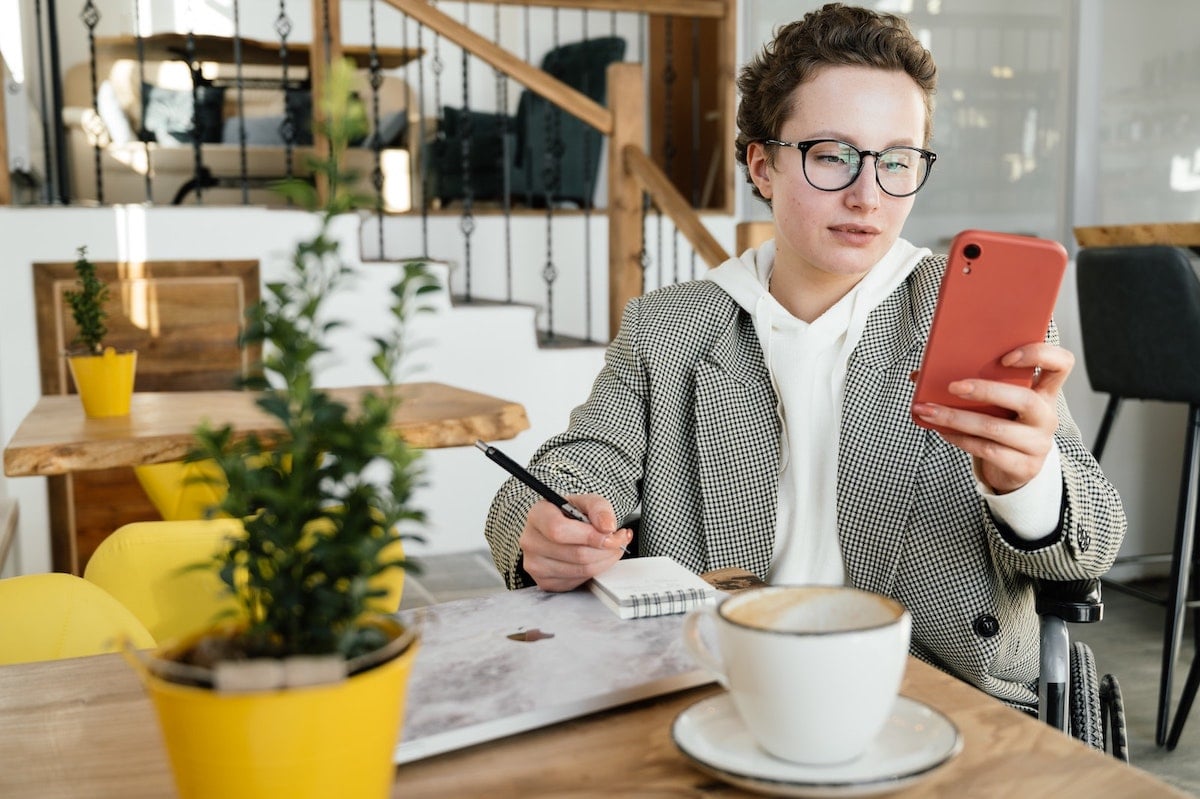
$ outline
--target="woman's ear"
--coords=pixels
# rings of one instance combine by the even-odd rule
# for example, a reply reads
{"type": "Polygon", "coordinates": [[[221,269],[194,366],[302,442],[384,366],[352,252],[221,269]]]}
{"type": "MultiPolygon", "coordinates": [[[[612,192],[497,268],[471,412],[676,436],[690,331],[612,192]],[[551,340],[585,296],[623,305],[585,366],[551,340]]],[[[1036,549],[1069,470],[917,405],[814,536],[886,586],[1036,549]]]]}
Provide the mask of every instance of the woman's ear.
{"type": "Polygon", "coordinates": [[[773,170],[767,158],[766,145],[760,142],[752,142],[747,145],[747,151],[746,155],[748,174],[762,197],[769,201],[772,197],[772,188],[771,179],[773,170]]]}

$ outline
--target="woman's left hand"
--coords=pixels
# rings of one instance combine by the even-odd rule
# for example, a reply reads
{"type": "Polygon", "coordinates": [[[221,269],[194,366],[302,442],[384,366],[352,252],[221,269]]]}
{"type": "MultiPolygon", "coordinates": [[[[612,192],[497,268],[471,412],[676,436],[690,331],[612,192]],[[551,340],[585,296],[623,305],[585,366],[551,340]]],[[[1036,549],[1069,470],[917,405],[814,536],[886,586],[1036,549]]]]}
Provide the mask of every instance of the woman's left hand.
{"type": "Polygon", "coordinates": [[[999,495],[1021,488],[1038,474],[1051,448],[1053,435],[1058,426],[1057,395],[1074,366],[1075,358],[1068,350],[1045,342],[1019,347],[1002,358],[1001,363],[1008,367],[1036,367],[1032,388],[979,379],[958,380],[949,385],[950,393],[963,398],[1001,407],[1013,411],[1014,418],[1006,419],[972,411],[931,404],[916,404],[913,411],[927,421],[939,426],[941,435],[948,441],[973,456],[978,477],[999,495]]]}

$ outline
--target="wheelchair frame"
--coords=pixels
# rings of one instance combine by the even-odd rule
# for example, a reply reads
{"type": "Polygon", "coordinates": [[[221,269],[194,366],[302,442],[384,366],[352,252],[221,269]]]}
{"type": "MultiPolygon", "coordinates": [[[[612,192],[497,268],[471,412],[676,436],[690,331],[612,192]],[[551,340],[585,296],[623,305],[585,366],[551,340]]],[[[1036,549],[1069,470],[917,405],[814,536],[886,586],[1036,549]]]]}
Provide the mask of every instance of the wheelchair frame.
{"type": "Polygon", "coordinates": [[[1090,747],[1110,753],[1123,762],[1129,762],[1129,756],[1122,695],[1116,678],[1110,673],[1098,678],[1093,651],[1085,642],[1070,642],[1068,627],[1069,623],[1094,623],[1104,618],[1099,580],[1061,582],[1044,582],[1039,584],[1036,605],[1040,620],[1039,719],[1080,740],[1090,747]]]}

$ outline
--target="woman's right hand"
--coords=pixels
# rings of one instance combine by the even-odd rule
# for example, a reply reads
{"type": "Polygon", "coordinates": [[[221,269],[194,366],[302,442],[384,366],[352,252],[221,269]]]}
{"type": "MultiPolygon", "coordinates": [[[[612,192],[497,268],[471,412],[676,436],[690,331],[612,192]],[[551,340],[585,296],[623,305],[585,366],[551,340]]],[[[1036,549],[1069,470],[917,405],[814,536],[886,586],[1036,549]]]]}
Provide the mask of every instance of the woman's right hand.
{"type": "Polygon", "coordinates": [[[568,495],[567,500],[587,516],[591,523],[579,522],[564,515],[558,507],[544,500],[537,502],[528,513],[519,544],[523,554],[523,568],[543,590],[558,592],[572,590],[610,567],[625,554],[623,550],[632,540],[632,529],[619,529],[611,503],[602,496],[594,494],[568,495]]]}

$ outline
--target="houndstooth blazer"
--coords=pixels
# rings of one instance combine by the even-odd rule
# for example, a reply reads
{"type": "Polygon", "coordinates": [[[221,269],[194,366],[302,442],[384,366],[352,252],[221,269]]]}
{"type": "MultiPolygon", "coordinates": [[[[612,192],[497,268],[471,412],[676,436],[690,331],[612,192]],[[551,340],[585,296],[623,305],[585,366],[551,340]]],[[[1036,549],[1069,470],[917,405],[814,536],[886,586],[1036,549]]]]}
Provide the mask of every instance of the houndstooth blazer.
{"type": "MultiPolygon", "coordinates": [[[[838,458],[836,526],[849,583],[897,598],[913,615],[912,653],[1002,699],[1029,707],[1036,704],[1039,626],[1034,608],[1033,579],[1067,580],[1097,577],[1110,567],[1126,528],[1121,500],[1084,445],[1060,393],[1056,442],[1061,456],[1064,491],[1059,530],[1040,542],[1022,541],[994,520],[975,487],[969,456],[911,420],[912,372],[919,367],[945,265],[944,255],[923,259],[909,278],[873,311],[847,366],[838,458]]],[[[641,525],[634,544],[636,555],[671,555],[696,572],[738,565],[764,577],[773,554],[781,433],[775,395],[751,318],[713,281],[696,281],[667,287],[631,300],[587,401],[572,412],[567,431],[548,440],[532,458],[531,471],[562,493],[599,493],[609,498],[619,519],[640,509],[641,525]]],[[[511,589],[526,585],[518,544],[526,513],[539,497],[514,479],[500,487],[484,529],[496,563],[511,589]]],[[[1058,342],[1052,325],[1047,340],[1058,342]]]]}

